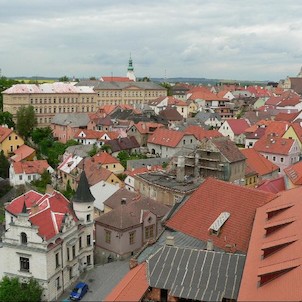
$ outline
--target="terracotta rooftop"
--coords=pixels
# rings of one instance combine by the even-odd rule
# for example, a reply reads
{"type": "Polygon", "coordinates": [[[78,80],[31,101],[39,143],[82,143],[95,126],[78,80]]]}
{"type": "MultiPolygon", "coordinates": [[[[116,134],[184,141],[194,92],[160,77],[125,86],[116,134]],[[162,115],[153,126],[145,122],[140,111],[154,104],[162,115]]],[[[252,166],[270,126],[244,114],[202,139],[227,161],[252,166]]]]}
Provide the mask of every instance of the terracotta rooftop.
{"type": "Polygon", "coordinates": [[[141,134],[148,134],[152,133],[158,128],[164,127],[164,125],[159,123],[149,122],[143,122],[141,121],[134,125],[141,134]]]}
{"type": "Polygon", "coordinates": [[[50,167],[50,166],[47,161],[48,160],[36,160],[32,161],[16,162],[12,163],[13,168],[15,172],[15,174],[19,174],[23,173],[28,174],[32,174],[36,173],[39,174],[43,174],[44,171],[50,167]]]}
{"type": "Polygon", "coordinates": [[[302,205],[301,201],[302,187],[280,192],[277,198],[257,209],[250,242],[245,266],[239,294],[238,301],[302,301],[302,294],[300,287],[302,276],[302,258],[301,254],[302,242],[301,224],[302,220],[302,205]]]}
{"type": "Polygon", "coordinates": [[[165,109],[159,112],[159,115],[169,121],[181,121],[183,120],[183,116],[175,109],[173,108],[171,109],[165,109]]]}
{"type": "Polygon", "coordinates": [[[268,135],[270,136],[264,136],[260,139],[254,144],[254,149],[259,152],[284,155],[289,155],[289,153],[292,147],[295,143],[295,140],[291,139],[281,138],[283,137],[279,137],[272,135],[268,135]]]}
{"type": "Polygon", "coordinates": [[[75,133],[74,138],[75,139],[96,139],[96,140],[101,138],[105,133],[104,131],[99,131],[88,129],[80,129],[75,133]]]}
{"type": "Polygon", "coordinates": [[[290,123],[286,121],[274,121],[270,123],[269,124],[266,128],[266,135],[273,133],[277,136],[282,137],[283,135],[290,125],[290,123]]]}
{"type": "Polygon", "coordinates": [[[223,135],[217,130],[206,130],[201,127],[197,125],[190,125],[185,129],[185,133],[192,134],[199,140],[205,138],[222,137],[223,135]]]}
{"type": "Polygon", "coordinates": [[[109,164],[113,164],[120,163],[119,160],[108,153],[106,152],[99,152],[92,157],[92,161],[93,161],[102,165],[109,164]]]}
{"type": "Polygon", "coordinates": [[[1,126],[0,127],[0,143],[2,143],[9,135],[13,133],[13,130],[9,128],[1,126]]]}
{"type": "Polygon", "coordinates": [[[258,185],[257,189],[260,190],[273,193],[277,193],[286,190],[285,181],[283,176],[273,179],[268,179],[263,181],[258,185]]]}
{"type": "Polygon", "coordinates": [[[31,155],[35,153],[35,149],[32,148],[24,144],[14,151],[14,155],[11,157],[9,158],[15,162],[17,162],[21,161],[25,159],[31,155]]]}
{"type": "Polygon", "coordinates": [[[21,213],[25,202],[26,210],[29,215],[29,220],[33,225],[38,227],[38,234],[43,238],[47,240],[51,239],[59,233],[64,222],[64,218],[66,214],[71,215],[76,222],[78,220],[73,211],[69,201],[59,192],[55,191],[51,194],[45,194],[43,195],[31,190],[13,200],[7,205],[5,209],[10,213],[16,216],[21,213]]]}
{"type": "Polygon", "coordinates": [[[147,278],[147,267],[146,262],[144,262],[129,271],[126,275],[110,293],[105,297],[104,302],[115,302],[113,301],[119,302],[123,301],[127,302],[134,301],[141,301],[141,300],[148,289],[149,285],[147,278]]]}
{"type": "Polygon", "coordinates": [[[211,178],[207,178],[191,196],[185,201],[171,218],[166,223],[167,227],[179,231],[196,238],[203,240],[211,239],[214,245],[225,250],[228,246],[233,247],[233,251],[247,252],[250,237],[256,208],[266,203],[276,197],[275,194],[265,192],[240,186],[211,178]],[[219,235],[211,234],[210,229],[224,212],[229,214],[229,216],[222,226],[219,235]]]}
{"type": "Polygon", "coordinates": [[[244,119],[228,119],[224,122],[228,123],[228,124],[234,133],[235,135],[239,135],[243,133],[244,133],[245,130],[250,127],[249,123],[244,119]]]}
{"type": "Polygon", "coordinates": [[[302,185],[302,161],[300,161],[296,163],[295,164],[288,167],[284,169],[284,171],[287,176],[294,185],[302,185]]]}
{"type": "Polygon", "coordinates": [[[289,113],[288,113],[281,112],[276,115],[274,120],[276,121],[280,121],[293,122],[295,119],[299,114],[299,112],[289,113]]]}
{"type": "Polygon", "coordinates": [[[257,172],[260,176],[264,176],[272,173],[279,170],[279,167],[267,159],[261,154],[254,149],[252,148],[248,148],[250,149],[241,149],[242,154],[247,158],[246,163],[251,169],[257,172]]]}

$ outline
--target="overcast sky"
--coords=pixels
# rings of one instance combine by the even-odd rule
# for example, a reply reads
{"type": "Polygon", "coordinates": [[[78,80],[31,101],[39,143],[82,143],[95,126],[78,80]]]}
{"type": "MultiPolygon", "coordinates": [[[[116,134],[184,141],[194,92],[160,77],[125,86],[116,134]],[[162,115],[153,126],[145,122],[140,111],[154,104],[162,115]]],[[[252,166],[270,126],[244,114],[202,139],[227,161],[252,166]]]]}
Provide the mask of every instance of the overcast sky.
{"type": "Polygon", "coordinates": [[[267,80],[278,81],[289,76],[296,76],[302,65],[302,1],[292,0],[169,0],[20,0],[0,0],[0,68],[3,76],[50,76],[59,77],[64,76],[81,78],[93,76],[126,76],[128,61],[131,52],[136,77],[198,77],[241,80],[267,80]]]}

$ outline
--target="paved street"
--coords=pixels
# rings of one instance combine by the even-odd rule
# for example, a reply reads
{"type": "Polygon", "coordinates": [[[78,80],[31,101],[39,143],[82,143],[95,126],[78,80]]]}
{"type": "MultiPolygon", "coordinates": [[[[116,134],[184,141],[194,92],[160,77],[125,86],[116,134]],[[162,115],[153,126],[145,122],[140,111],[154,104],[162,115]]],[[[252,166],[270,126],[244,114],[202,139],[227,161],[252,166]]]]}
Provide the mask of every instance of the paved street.
{"type": "MultiPolygon", "coordinates": [[[[84,297],[82,301],[103,301],[107,294],[111,292],[112,288],[118,283],[129,270],[129,260],[124,261],[118,261],[102,265],[97,266],[93,269],[85,273],[80,277],[78,281],[82,281],[86,282],[89,286],[89,291],[84,297]]],[[[61,301],[69,297],[69,294],[73,287],[73,286],[64,292],[64,294],[57,300],[61,301]]]]}

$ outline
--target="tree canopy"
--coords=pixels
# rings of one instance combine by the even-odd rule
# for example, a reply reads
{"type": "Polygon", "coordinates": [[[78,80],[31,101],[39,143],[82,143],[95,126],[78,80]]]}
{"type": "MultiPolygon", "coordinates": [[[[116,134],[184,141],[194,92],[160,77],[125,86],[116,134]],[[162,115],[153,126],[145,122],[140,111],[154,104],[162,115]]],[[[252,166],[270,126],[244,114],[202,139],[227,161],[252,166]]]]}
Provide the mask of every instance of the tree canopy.
{"type": "Polygon", "coordinates": [[[60,82],[69,82],[70,81],[68,77],[66,75],[61,77],[57,80],[60,82]]]}
{"type": "Polygon", "coordinates": [[[9,168],[10,164],[7,158],[5,157],[4,152],[2,149],[0,152],[0,177],[4,178],[4,179],[9,177],[9,168]]]}
{"type": "Polygon", "coordinates": [[[32,277],[27,283],[22,283],[18,277],[10,278],[5,276],[0,282],[0,302],[36,302],[41,301],[41,297],[43,290],[42,286],[34,279],[32,277]]]}
{"type": "Polygon", "coordinates": [[[37,124],[37,120],[35,112],[34,107],[30,105],[30,106],[21,106],[17,112],[17,118],[16,129],[19,134],[26,140],[28,139],[33,131],[33,130],[37,124]]]}
{"type": "Polygon", "coordinates": [[[7,112],[1,112],[0,110],[0,125],[6,125],[10,128],[14,128],[15,126],[15,124],[13,120],[13,115],[10,113],[6,111],[7,112]]]}

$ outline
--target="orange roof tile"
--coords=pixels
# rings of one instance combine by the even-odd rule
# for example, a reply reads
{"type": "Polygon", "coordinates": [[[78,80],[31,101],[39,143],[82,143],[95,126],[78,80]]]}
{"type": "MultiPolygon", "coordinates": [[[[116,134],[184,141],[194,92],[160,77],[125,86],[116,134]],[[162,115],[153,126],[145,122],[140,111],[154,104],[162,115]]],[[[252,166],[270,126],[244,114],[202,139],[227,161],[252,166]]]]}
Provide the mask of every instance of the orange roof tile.
{"type": "Polygon", "coordinates": [[[203,128],[197,125],[190,125],[185,129],[185,133],[192,134],[199,140],[205,138],[222,137],[223,135],[217,130],[206,130],[203,128]]]}
{"type": "Polygon", "coordinates": [[[236,135],[238,135],[244,133],[246,129],[247,129],[251,126],[250,125],[245,119],[227,119],[226,122],[227,122],[234,133],[236,135]]]}
{"type": "Polygon", "coordinates": [[[302,216],[302,205],[301,201],[302,187],[280,192],[277,198],[257,209],[246,261],[238,297],[238,301],[302,301],[302,293],[300,287],[302,276],[302,258],[301,254],[302,244],[302,235],[301,230],[302,216]],[[275,226],[269,228],[267,226],[275,226]]]}
{"type": "Polygon", "coordinates": [[[119,160],[108,153],[106,152],[100,152],[96,154],[92,157],[92,159],[95,163],[99,163],[103,165],[106,164],[113,164],[120,163],[119,160]]]}
{"type": "Polygon", "coordinates": [[[35,153],[35,149],[32,148],[24,144],[25,145],[20,146],[17,150],[14,151],[14,154],[10,159],[14,161],[15,162],[21,161],[25,159],[31,155],[35,153]]]}
{"type": "Polygon", "coordinates": [[[276,193],[286,190],[284,178],[283,176],[282,176],[275,179],[271,179],[265,180],[257,186],[257,189],[260,190],[268,192],[276,193]]]}
{"type": "Polygon", "coordinates": [[[50,166],[46,160],[36,160],[34,161],[16,162],[12,163],[15,174],[19,174],[23,173],[28,174],[35,174],[33,173],[41,174],[45,171],[44,170],[48,169],[50,166]]]}
{"type": "Polygon", "coordinates": [[[286,174],[293,184],[298,185],[302,185],[302,161],[299,161],[293,165],[284,169],[285,174],[286,174]]]}
{"type": "Polygon", "coordinates": [[[147,267],[145,262],[144,262],[129,271],[126,275],[110,293],[105,297],[104,302],[110,302],[117,301],[121,302],[123,301],[127,302],[132,301],[141,301],[149,286],[147,278],[147,267]]]}
{"type": "Polygon", "coordinates": [[[288,139],[280,137],[269,135],[271,136],[264,136],[257,141],[254,145],[254,149],[259,152],[267,153],[284,155],[288,155],[291,149],[295,142],[296,141],[292,139],[288,139]]]}
{"type": "Polygon", "coordinates": [[[240,186],[211,178],[207,178],[200,186],[190,197],[166,223],[168,227],[186,234],[201,240],[206,240],[211,239],[214,245],[225,250],[227,244],[235,245],[237,250],[244,252],[247,251],[249,241],[256,208],[266,203],[276,197],[275,194],[264,192],[258,190],[240,186]],[[209,228],[222,212],[227,212],[231,215],[224,224],[220,236],[210,235],[209,228]]]}
{"type": "Polygon", "coordinates": [[[261,154],[254,149],[252,148],[248,148],[250,149],[242,149],[240,150],[247,159],[246,161],[247,165],[248,166],[253,170],[257,172],[259,175],[263,176],[279,170],[279,167],[267,159],[261,154]]]}
{"type": "Polygon", "coordinates": [[[294,121],[294,120],[299,114],[299,112],[290,113],[286,113],[280,112],[275,116],[275,121],[283,121],[290,122],[294,121]]]}
{"type": "Polygon", "coordinates": [[[283,135],[290,125],[290,123],[286,121],[273,121],[269,123],[269,124],[266,128],[266,133],[264,134],[268,135],[272,133],[280,137],[283,136],[283,135]]]}
{"type": "Polygon", "coordinates": [[[14,131],[11,129],[6,127],[0,126],[0,143],[1,143],[14,131]]]}
{"type": "Polygon", "coordinates": [[[75,133],[74,138],[77,139],[98,139],[102,137],[105,133],[104,131],[100,131],[85,129],[80,129],[75,133]],[[82,136],[79,134],[84,133],[85,136],[82,136]]]}
{"type": "Polygon", "coordinates": [[[148,143],[151,143],[164,146],[171,147],[176,147],[181,140],[185,135],[190,135],[186,133],[185,132],[167,129],[161,128],[157,128],[154,132],[148,139],[148,143]]]}
{"type": "Polygon", "coordinates": [[[140,133],[145,134],[152,133],[158,128],[164,127],[164,125],[159,123],[149,122],[138,122],[138,123],[134,125],[140,133]]]}

